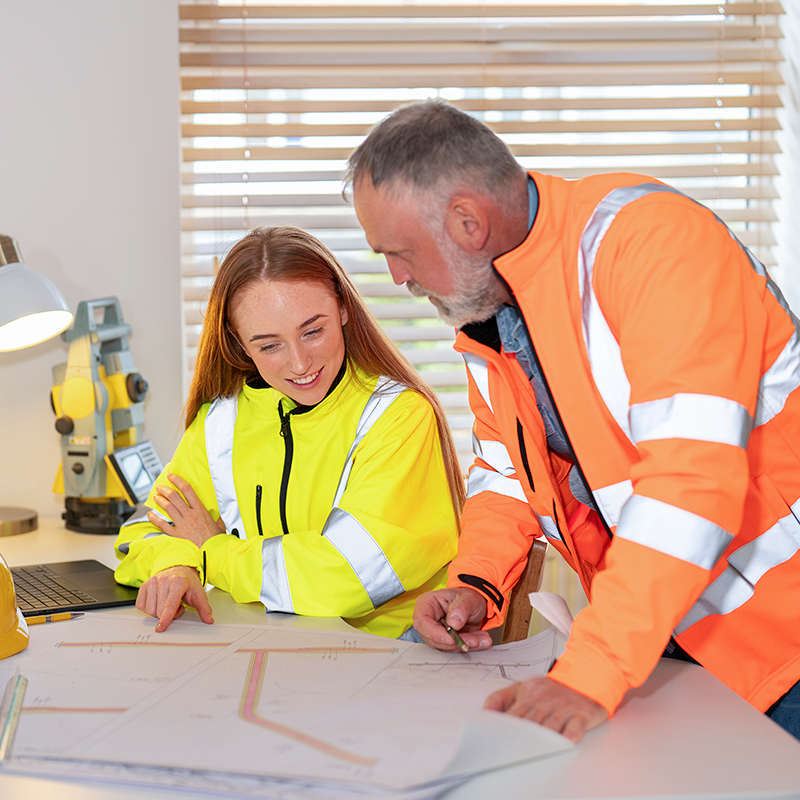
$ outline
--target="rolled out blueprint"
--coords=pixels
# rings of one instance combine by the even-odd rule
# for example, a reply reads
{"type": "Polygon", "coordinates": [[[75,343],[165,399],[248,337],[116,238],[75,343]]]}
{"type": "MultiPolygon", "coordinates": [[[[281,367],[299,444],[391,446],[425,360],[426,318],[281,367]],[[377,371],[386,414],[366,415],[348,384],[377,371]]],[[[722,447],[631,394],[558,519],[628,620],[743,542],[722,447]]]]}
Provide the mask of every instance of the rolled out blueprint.
{"type": "Polygon", "coordinates": [[[482,710],[483,701],[492,691],[531,676],[544,675],[564,644],[552,629],[526,641],[473,653],[441,653],[424,646],[353,632],[181,622],[162,634],[154,634],[151,620],[137,616],[96,613],[66,624],[41,626],[28,649],[0,665],[0,684],[18,667],[29,683],[9,769],[63,775],[91,773],[91,765],[108,780],[134,781],[133,775],[164,776],[165,784],[173,785],[181,771],[199,781],[207,773],[209,786],[224,773],[245,780],[309,781],[330,787],[407,792],[415,787],[449,783],[495,767],[561,752],[573,746],[565,738],[529,722],[482,710]]]}

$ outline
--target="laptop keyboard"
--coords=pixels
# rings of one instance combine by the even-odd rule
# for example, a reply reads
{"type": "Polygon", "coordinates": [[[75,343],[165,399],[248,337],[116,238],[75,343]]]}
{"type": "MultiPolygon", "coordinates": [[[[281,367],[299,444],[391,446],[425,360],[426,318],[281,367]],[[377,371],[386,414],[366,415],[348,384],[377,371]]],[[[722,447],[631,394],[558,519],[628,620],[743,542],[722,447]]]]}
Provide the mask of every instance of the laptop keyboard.
{"type": "Polygon", "coordinates": [[[94,602],[95,598],[64,579],[47,567],[39,565],[28,567],[12,567],[11,571],[14,583],[17,602],[23,613],[59,607],[65,608],[76,605],[94,602]]]}

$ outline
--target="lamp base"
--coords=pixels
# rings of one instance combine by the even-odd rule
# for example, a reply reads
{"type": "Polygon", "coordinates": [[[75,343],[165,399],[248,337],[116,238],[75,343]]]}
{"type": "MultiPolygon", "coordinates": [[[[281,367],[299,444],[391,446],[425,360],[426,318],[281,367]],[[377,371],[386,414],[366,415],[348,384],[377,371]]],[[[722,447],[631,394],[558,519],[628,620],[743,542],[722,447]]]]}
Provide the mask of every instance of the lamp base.
{"type": "Polygon", "coordinates": [[[0,506],[0,537],[26,533],[38,529],[38,516],[36,511],[24,508],[0,506]]]}

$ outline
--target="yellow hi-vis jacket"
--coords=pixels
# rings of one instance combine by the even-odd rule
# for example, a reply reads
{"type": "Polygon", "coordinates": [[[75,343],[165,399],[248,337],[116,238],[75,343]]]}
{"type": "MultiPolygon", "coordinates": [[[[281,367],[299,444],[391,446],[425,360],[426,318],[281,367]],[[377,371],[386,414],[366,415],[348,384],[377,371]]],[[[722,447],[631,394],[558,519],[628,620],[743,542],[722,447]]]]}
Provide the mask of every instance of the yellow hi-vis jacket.
{"type": "Polygon", "coordinates": [[[509,591],[520,576],[532,537],[543,535],[579,573],[591,604],[577,616],[566,651],[549,676],[614,711],[627,690],[647,679],[672,635],[690,656],[762,711],[800,680],[800,324],[762,265],[710,211],[663,184],[637,175],[605,175],[574,181],[533,174],[541,198],[535,222],[524,243],[493,263],[512,291],[573,452],[575,465],[548,449],[544,427],[530,383],[514,355],[506,353],[483,326],[465,326],[455,344],[468,361],[470,404],[475,414],[476,460],[470,474],[458,556],[449,569],[451,585],[480,587],[491,598],[487,628],[501,623],[509,591]],[[569,487],[569,469],[580,469],[598,512],[576,501],[569,487]]]}
{"type": "MultiPolygon", "coordinates": [[[[267,610],[314,616],[339,616],[361,630],[397,638],[411,626],[414,602],[421,593],[445,586],[446,566],[457,550],[457,523],[449,492],[434,412],[421,395],[389,380],[362,375],[349,366],[341,381],[323,401],[311,408],[300,407],[274,389],[244,385],[237,398],[221,398],[201,408],[156,484],[168,484],[166,475],[173,472],[188,481],[213,517],[223,519],[227,532],[213,537],[201,548],[188,541],[162,534],[143,516],[124,524],[115,545],[120,562],[115,574],[119,582],[136,586],[165,568],[183,564],[201,570],[205,551],[207,580],[242,602],[261,601],[267,610]]],[[[154,489],[146,505],[155,510],[154,489]]]]}

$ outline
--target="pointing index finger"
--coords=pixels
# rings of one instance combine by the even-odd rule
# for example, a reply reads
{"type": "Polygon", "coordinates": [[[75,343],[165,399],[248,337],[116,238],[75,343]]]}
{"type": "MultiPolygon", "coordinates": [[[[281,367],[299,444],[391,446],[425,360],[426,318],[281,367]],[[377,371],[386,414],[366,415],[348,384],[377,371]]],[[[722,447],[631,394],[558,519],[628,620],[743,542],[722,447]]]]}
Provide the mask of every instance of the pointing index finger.
{"type": "Polygon", "coordinates": [[[155,628],[155,632],[162,632],[166,630],[173,620],[182,615],[178,613],[181,608],[181,600],[183,596],[183,591],[177,586],[172,584],[159,617],[159,620],[155,628]]]}

